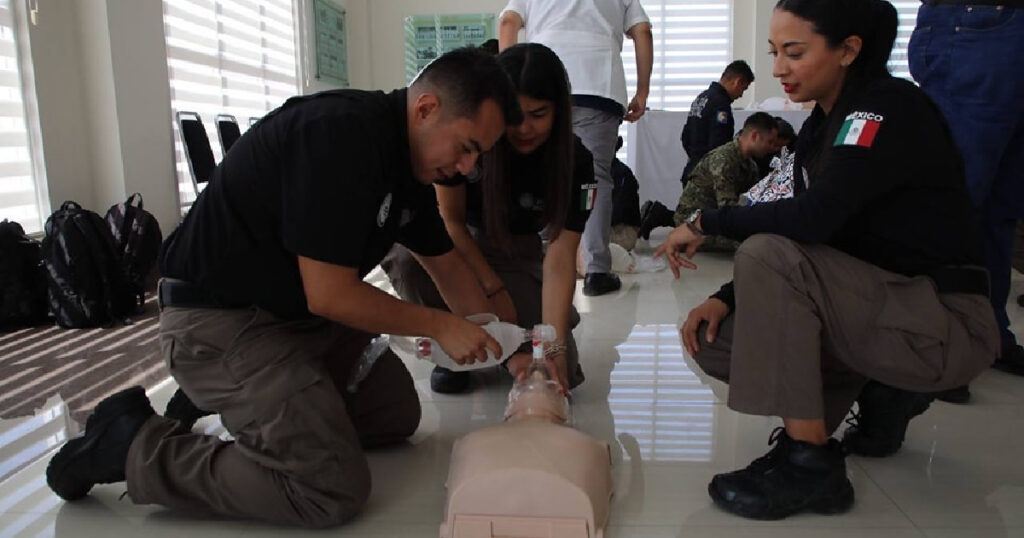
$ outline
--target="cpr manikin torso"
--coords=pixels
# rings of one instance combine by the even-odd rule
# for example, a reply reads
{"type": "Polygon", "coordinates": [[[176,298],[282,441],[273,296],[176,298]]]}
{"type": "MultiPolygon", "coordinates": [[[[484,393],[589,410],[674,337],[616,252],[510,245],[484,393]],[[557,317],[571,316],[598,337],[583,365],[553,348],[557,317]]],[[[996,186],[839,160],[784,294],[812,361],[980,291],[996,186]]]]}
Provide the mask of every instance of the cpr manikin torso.
{"type": "Polygon", "coordinates": [[[542,363],[535,362],[525,380],[517,382],[510,393],[505,422],[473,432],[456,441],[453,449],[447,486],[448,494],[445,518],[440,534],[442,538],[489,538],[511,536],[526,538],[602,538],[607,524],[612,485],[609,446],[565,425],[569,411],[568,403],[542,363]]]}

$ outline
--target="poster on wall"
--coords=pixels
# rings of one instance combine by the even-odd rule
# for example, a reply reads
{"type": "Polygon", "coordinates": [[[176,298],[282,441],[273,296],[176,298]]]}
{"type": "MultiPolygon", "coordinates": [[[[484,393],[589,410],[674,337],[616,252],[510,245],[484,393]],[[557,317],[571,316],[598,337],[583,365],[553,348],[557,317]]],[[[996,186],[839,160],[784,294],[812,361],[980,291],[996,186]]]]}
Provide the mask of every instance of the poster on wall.
{"type": "Polygon", "coordinates": [[[316,77],[324,82],[337,85],[343,88],[349,87],[347,60],[346,21],[344,9],[329,0],[315,0],[316,64],[316,77]]]}
{"type": "Polygon", "coordinates": [[[418,15],[406,17],[404,22],[405,44],[405,67],[407,83],[411,83],[420,70],[439,55],[456,48],[469,45],[478,46],[489,39],[496,38],[496,16],[492,14],[439,14],[437,15],[418,15]]]}

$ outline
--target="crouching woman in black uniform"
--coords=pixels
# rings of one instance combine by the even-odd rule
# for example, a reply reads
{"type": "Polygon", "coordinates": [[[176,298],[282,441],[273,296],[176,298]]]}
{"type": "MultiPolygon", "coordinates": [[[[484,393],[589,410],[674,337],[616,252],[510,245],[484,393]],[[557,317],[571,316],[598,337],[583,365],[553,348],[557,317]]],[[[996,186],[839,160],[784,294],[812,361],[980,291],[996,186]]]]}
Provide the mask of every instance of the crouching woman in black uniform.
{"type": "MultiPolygon", "coordinates": [[[[861,418],[902,438],[908,419],[928,406],[924,394],[964,385],[988,367],[999,352],[999,335],[987,297],[988,281],[981,261],[962,164],[945,121],[929,98],[912,83],[889,76],[886,65],[897,32],[897,15],[891,4],[878,0],[780,0],[772,16],[770,38],[775,74],[794,102],[818,101],[802,130],[796,156],[796,197],[747,207],[731,207],[695,214],[659,248],[678,275],[708,234],[745,240],[735,256],[734,283],[692,311],[681,329],[685,346],[705,372],[730,383],[728,405],[739,412],[783,417],[784,427],[773,434],[771,452],[741,470],[715,476],[708,489],[716,504],[743,517],[777,519],[805,510],[823,513],[845,512],[855,496],[846,475],[843,446],[830,436],[870,379],[876,381],[870,398],[861,397],[861,418]]],[[[852,447],[863,449],[871,444],[854,433],[852,447]]]]}
{"type": "MultiPolygon", "coordinates": [[[[437,182],[436,191],[442,217],[457,250],[469,264],[500,319],[527,327],[544,322],[555,327],[559,340],[546,351],[556,376],[567,391],[584,380],[571,330],[580,319],[572,303],[576,282],[575,255],[596,193],[591,154],[572,132],[569,82],[563,65],[555,53],[541,44],[524,43],[503,51],[497,58],[516,86],[524,120],[520,125],[507,127],[506,135],[491,152],[482,156],[480,172],[471,178],[460,176],[437,182]]],[[[445,304],[432,281],[406,249],[397,246],[381,264],[399,295],[405,300],[443,309],[445,304]]],[[[462,393],[469,385],[469,372],[453,372],[437,366],[431,376],[431,388],[437,393],[462,393]]],[[[504,365],[514,376],[525,371],[531,360],[528,343],[504,365]]]]}

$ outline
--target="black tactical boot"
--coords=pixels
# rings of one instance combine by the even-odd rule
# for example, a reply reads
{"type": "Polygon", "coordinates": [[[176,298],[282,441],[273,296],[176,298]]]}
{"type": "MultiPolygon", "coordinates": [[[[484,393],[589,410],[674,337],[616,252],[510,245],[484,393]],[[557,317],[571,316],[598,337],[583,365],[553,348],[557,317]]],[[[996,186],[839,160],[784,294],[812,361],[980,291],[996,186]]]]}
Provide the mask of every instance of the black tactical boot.
{"type": "Polygon", "coordinates": [[[1011,345],[1004,346],[1000,357],[996,359],[992,366],[994,368],[1009,373],[1020,376],[1024,376],[1024,348],[1016,343],[1011,345]]]}
{"type": "Polygon", "coordinates": [[[101,401],[87,420],[85,430],[82,435],[68,441],[49,462],[46,470],[47,484],[61,498],[71,501],[84,497],[95,484],[125,481],[125,469],[128,450],[138,431],[155,413],[142,387],[135,386],[108,397],[101,401]]]}
{"type": "Polygon", "coordinates": [[[637,235],[648,241],[651,231],[659,227],[674,227],[674,213],[663,204],[657,201],[646,201],[641,208],[641,223],[637,235]]]}
{"type": "Polygon", "coordinates": [[[436,365],[431,374],[430,381],[431,391],[444,394],[455,394],[465,392],[469,386],[470,382],[470,373],[467,371],[453,371],[436,365]]]}
{"type": "Polygon", "coordinates": [[[954,388],[934,393],[934,397],[939,400],[942,401],[955,404],[965,404],[969,402],[971,395],[968,384],[954,388]]]}
{"type": "Polygon", "coordinates": [[[910,420],[924,412],[929,406],[934,397],[930,394],[916,393],[890,387],[871,380],[862,390],[857,400],[859,409],[855,414],[843,436],[843,444],[848,453],[871,457],[886,457],[900,450],[910,420]]]}
{"type": "Polygon", "coordinates": [[[168,402],[163,416],[180,422],[189,429],[202,417],[213,414],[212,412],[206,411],[198,408],[179,387],[168,402]]]}
{"type": "Polygon", "coordinates": [[[708,486],[709,493],[716,505],[728,511],[746,518],[766,520],[781,519],[803,511],[811,511],[822,514],[833,514],[847,511],[854,503],[854,490],[846,475],[845,456],[838,441],[831,439],[823,446],[792,440],[781,427],[773,433],[769,442],[776,445],[765,455],[755,460],[747,468],[729,473],[716,475],[708,486]]]}

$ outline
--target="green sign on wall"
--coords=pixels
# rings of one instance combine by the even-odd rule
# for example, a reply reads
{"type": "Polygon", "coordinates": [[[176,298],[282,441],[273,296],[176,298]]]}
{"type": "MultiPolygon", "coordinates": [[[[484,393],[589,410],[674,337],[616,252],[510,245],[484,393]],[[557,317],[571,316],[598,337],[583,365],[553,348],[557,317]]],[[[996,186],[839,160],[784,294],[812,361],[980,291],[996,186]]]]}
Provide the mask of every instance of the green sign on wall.
{"type": "Polygon", "coordinates": [[[316,63],[316,77],[325,82],[336,84],[344,88],[349,87],[347,61],[346,19],[344,10],[329,0],[315,0],[316,63]]]}
{"type": "Polygon", "coordinates": [[[407,83],[411,82],[423,67],[440,55],[450,50],[467,45],[478,46],[488,40],[496,37],[496,18],[494,14],[456,14],[452,15],[419,15],[406,17],[404,27],[406,48],[405,55],[405,67],[407,83]]]}

